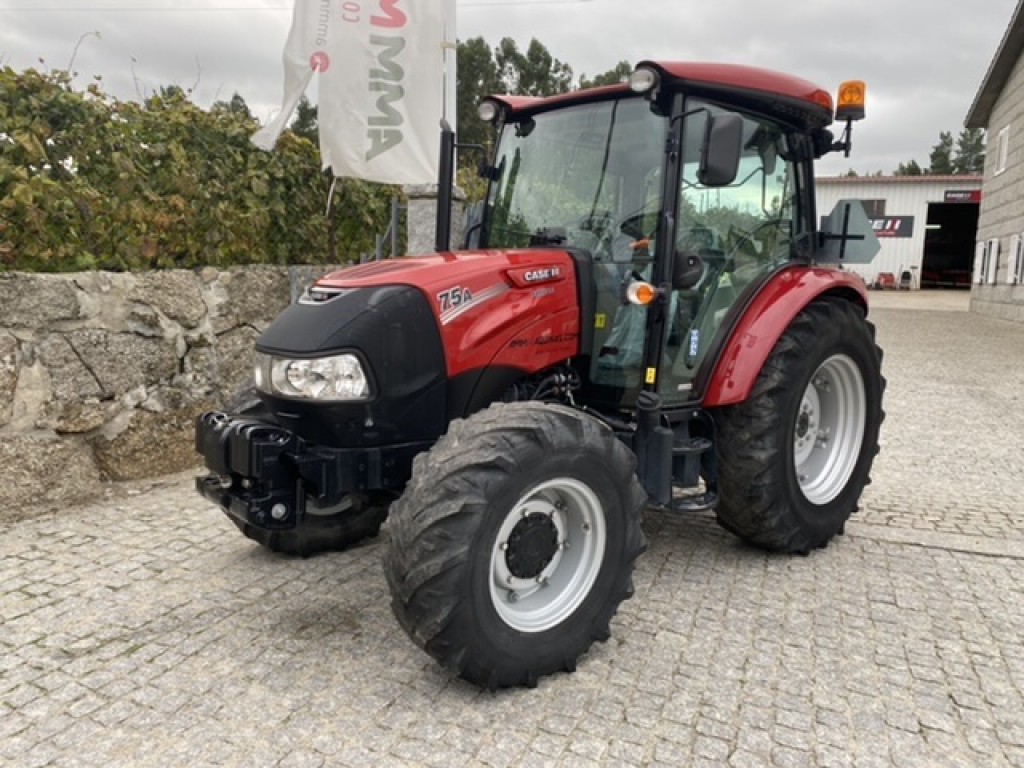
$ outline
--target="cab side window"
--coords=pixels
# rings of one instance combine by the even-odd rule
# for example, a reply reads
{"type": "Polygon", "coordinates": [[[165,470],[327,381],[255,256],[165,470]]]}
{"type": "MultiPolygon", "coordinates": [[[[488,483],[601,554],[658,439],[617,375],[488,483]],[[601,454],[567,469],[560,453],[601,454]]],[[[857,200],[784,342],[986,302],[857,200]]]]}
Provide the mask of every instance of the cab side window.
{"type": "Polygon", "coordinates": [[[743,152],[736,180],[728,186],[711,188],[701,185],[697,177],[700,157],[700,142],[709,115],[726,111],[708,104],[704,110],[691,107],[685,130],[684,162],[678,214],[677,249],[698,258],[703,269],[699,282],[690,289],[674,293],[668,348],[661,377],[661,391],[667,402],[687,399],[700,367],[732,306],[747,285],[789,259],[792,242],[798,232],[799,222],[794,222],[795,198],[797,191],[795,166],[786,160],[788,153],[785,133],[776,125],[743,113],[743,152]]]}

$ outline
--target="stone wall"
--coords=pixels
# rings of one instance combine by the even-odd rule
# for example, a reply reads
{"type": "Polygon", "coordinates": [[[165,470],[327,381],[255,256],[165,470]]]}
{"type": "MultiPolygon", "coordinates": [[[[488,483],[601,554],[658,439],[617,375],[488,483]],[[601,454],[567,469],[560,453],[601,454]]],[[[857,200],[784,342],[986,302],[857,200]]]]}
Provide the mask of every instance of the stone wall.
{"type": "Polygon", "coordinates": [[[226,402],[250,379],[253,340],[291,301],[291,281],[286,267],[219,270],[53,275],[0,273],[0,464],[5,470],[7,493],[0,520],[22,515],[29,509],[81,502],[99,495],[106,480],[131,480],[188,469],[199,463],[193,448],[193,420],[198,413],[226,402]]]}
{"type": "MultiPolygon", "coordinates": [[[[93,272],[63,275],[0,273],[0,461],[10,490],[0,510],[0,521],[98,497],[106,481],[134,480],[186,470],[200,464],[194,449],[194,419],[200,412],[226,404],[250,381],[253,342],[297,294],[297,287],[329,269],[325,267],[245,268],[222,270],[111,273],[93,272]]],[[[408,253],[433,251],[436,185],[408,188],[408,253]]],[[[451,246],[458,247],[464,236],[464,195],[457,189],[451,246]]]]}

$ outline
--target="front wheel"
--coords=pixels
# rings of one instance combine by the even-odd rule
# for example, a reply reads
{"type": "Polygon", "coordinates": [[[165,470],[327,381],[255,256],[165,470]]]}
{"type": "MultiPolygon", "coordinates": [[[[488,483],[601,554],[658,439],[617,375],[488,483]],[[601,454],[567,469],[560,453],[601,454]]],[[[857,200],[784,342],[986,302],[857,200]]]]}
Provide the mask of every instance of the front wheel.
{"type": "Polygon", "coordinates": [[[746,402],[717,411],[720,500],[715,512],[721,525],[751,543],[772,550],[804,554],[825,544],[840,531],[856,508],[878,449],[878,437],[883,414],[881,404],[885,381],[880,372],[881,352],[874,341],[874,330],[860,307],[841,299],[823,299],[810,303],[793,321],[769,356],[746,402]]]}
{"type": "Polygon", "coordinates": [[[244,535],[269,550],[277,553],[305,557],[328,552],[344,551],[367,539],[376,536],[386,518],[393,495],[386,492],[377,492],[372,494],[351,494],[342,499],[340,504],[330,507],[321,507],[312,502],[307,502],[304,519],[294,529],[282,531],[272,531],[250,525],[235,518],[231,519],[244,535]]]}
{"type": "Polygon", "coordinates": [[[490,688],[535,684],[540,676],[575,668],[576,660],[593,642],[609,637],[609,623],[620,602],[631,595],[634,561],[646,546],[639,519],[646,498],[635,476],[635,457],[609,430],[591,417],[566,407],[526,402],[496,405],[465,420],[456,422],[432,450],[416,458],[412,479],[391,515],[391,544],[384,563],[395,614],[412,639],[436,659],[470,681],[490,688]]]}
{"type": "MultiPolygon", "coordinates": [[[[370,493],[357,493],[346,495],[339,504],[329,507],[321,507],[312,500],[307,501],[304,518],[294,530],[272,531],[256,527],[233,517],[232,521],[245,537],[276,553],[306,557],[327,552],[342,551],[378,534],[396,494],[378,491],[370,493]]],[[[240,390],[226,407],[227,411],[235,417],[271,423],[275,423],[273,416],[263,403],[252,384],[240,390]]]]}

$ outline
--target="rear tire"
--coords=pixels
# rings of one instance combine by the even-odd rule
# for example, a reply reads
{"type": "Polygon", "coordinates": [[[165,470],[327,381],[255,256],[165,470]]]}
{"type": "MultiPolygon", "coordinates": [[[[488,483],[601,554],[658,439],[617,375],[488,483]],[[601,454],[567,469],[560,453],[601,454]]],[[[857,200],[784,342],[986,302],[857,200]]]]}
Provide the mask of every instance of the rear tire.
{"type": "Polygon", "coordinates": [[[572,671],[578,658],[595,641],[609,638],[609,623],[621,601],[631,596],[633,564],[646,545],[639,519],[647,498],[635,476],[635,456],[605,426],[589,416],[566,407],[524,402],[495,405],[465,420],[455,422],[432,450],[415,458],[412,479],[392,511],[391,543],[384,562],[395,615],[410,637],[430,655],[471,682],[491,688],[536,684],[539,677],[561,670],[572,671]]]}
{"type": "Polygon", "coordinates": [[[765,363],[746,402],[717,411],[720,499],[715,513],[721,526],[749,542],[769,550],[803,554],[826,545],[832,537],[842,532],[869,480],[870,467],[878,450],[879,429],[884,415],[881,405],[885,382],[880,371],[882,353],[874,341],[874,328],[860,307],[842,299],[823,299],[811,303],[792,321],[765,363]]]}

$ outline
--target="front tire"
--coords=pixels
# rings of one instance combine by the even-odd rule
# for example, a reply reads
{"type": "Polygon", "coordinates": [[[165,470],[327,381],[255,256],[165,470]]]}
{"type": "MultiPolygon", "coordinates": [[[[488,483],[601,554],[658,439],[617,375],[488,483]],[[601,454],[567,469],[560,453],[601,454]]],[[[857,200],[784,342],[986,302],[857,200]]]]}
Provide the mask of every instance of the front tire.
{"type": "Polygon", "coordinates": [[[609,637],[609,623],[621,601],[631,596],[634,561],[647,545],[639,524],[646,497],[635,475],[635,457],[607,428],[589,416],[566,407],[526,402],[495,405],[465,420],[455,422],[433,449],[415,459],[412,479],[391,513],[391,544],[384,563],[396,617],[413,640],[437,660],[471,682],[491,688],[536,684],[539,677],[561,670],[572,671],[579,656],[594,642],[609,637]]]}
{"type": "Polygon", "coordinates": [[[826,545],[832,537],[842,532],[869,479],[871,464],[878,451],[878,437],[883,414],[881,404],[885,383],[880,371],[882,353],[874,341],[874,328],[860,307],[842,299],[822,299],[811,303],[798,315],[780,339],[762,369],[746,402],[717,411],[720,499],[715,512],[720,524],[746,541],[769,550],[803,554],[826,545]]]}
{"type": "MultiPolygon", "coordinates": [[[[232,521],[245,537],[276,553],[306,557],[325,552],[342,551],[378,534],[395,495],[385,492],[351,494],[332,508],[322,508],[307,500],[304,518],[295,529],[284,531],[270,531],[255,527],[232,517],[232,521]]],[[[253,384],[239,390],[225,409],[235,417],[273,423],[273,416],[263,403],[253,384]]]]}
{"type": "Polygon", "coordinates": [[[342,551],[350,548],[366,539],[376,536],[388,515],[392,495],[383,492],[375,494],[353,494],[345,497],[339,505],[329,508],[321,508],[308,501],[305,514],[298,527],[283,531],[271,531],[253,526],[233,518],[233,522],[247,538],[276,553],[306,557],[321,553],[342,551]]]}

